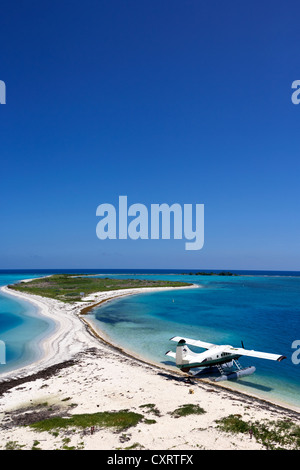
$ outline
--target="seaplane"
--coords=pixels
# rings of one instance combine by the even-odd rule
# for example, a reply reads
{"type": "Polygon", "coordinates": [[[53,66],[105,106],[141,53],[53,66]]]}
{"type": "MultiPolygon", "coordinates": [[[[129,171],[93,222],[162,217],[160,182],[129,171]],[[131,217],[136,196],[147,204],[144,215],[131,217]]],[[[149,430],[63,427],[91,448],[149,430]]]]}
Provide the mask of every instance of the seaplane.
{"type": "Polygon", "coordinates": [[[241,356],[253,357],[281,362],[286,356],[252,350],[246,350],[242,341],[242,347],[238,348],[228,345],[218,345],[198,340],[191,339],[178,336],[174,336],[169,340],[177,342],[176,353],[170,350],[164,353],[176,360],[176,366],[184,372],[188,373],[194,377],[206,368],[216,369],[219,375],[211,380],[217,381],[234,380],[244,376],[252,375],[256,370],[255,366],[242,367],[238,361],[241,356]],[[192,346],[204,349],[206,351],[198,353],[194,352],[187,346],[188,344],[192,346]],[[191,372],[190,369],[197,369],[191,372]]]}

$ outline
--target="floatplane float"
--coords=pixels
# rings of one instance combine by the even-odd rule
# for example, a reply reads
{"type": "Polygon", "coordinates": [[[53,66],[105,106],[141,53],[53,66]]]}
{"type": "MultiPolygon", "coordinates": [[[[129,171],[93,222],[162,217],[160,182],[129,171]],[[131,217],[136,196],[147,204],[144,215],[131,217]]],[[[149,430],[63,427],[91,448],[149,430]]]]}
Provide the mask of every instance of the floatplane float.
{"type": "Polygon", "coordinates": [[[184,372],[190,373],[194,377],[204,368],[216,369],[220,375],[213,379],[218,382],[220,381],[237,379],[245,376],[252,375],[257,369],[253,366],[243,368],[237,360],[242,356],[253,357],[281,362],[286,356],[244,349],[243,341],[241,348],[236,348],[230,345],[218,345],[198,340],[176,336],[169,339],[173,341],[177,342],[176,353],[170,350],[164,353],[176,360],[176,366],[184,372]],[[186,344],[205,349],[204,352],[197,353],[192,351],[186,344]],[[199,369],[191,372],[189,369],[199,369]]]}

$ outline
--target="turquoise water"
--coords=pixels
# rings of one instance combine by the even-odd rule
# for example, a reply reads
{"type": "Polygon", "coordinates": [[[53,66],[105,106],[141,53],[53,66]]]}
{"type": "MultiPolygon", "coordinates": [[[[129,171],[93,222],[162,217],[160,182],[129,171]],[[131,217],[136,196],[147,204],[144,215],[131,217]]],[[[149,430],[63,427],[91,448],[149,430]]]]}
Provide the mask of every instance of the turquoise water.
{"type": "MultiPolygon", "coordinates": [[[[176,344],[168,340],[173,336],[181,335],[216,343],[237,346],[243,341],[245,348],[287,355],[287,359],[281,363],[245,357],[239,360],[243,366],[254,365],[257,370],[255,374],[232,384],[233,387],[270,399],[282,400],[293,405],[300,406],[300,365],[293,364],[292,359],[293,350],[291,346],[294,340],[300,340],[300,276],[292,272],[290,276],[260,275],[240,275],[236,277],[206,276],[181,276],[180,274],[162,273],[151,275],[115,272],[107,275],[114,277],[124,276],[134,278],[181,280],[198,284],[200,288],[149,293],[112,301],[93,311],[91,317],[112,339],[124,347],[159,363],[172,364],[164,354],[169,349],[175,350],[176,344]]],[[[0,293],[0,339],[6,343],[6,365],[0,365],[0,374],[18,368],[35,361],[40,355],[39,341],[53,331],[54,326],[52,322],[39,316],[37,309],[31,303],[18,300],[0,293]]],[[[31,272],[17,272],[0,272],[0,285],[6,285],[24,279],[51,274],[55,271],[31,272]]],[[[71,272],[64,270],[57,270],[56,272],[71,272]]]]}
{"type": "MultiPolygon", "coordinates": [[[[240,362],[243,366],[254,365],[257,369],[255,374],[230,384],[235,388],[258,395],[264,398],[282,401],[300,407],[300,365],[293,364],[292,359],[293,350],[291,346],[294,340],[300,340],[300,277],[278,276],[244,276],[230,277],[210,276],[148,275],[147,278],[181,280],[197,283],[201,287],[194,289],[149,293],[116,300],[94,310],[90,315],[98,325],[103,330],[115,341],[124,347],[160,363],[172,364],[164,354],[169,349],[175,350],[176,344],[168,340],[171,336],[181,335],[219,344],[229,344],[240,347],[243,340],[245,348],[285,355],[287,359],[279,363],[260,359],[241,357],[240,362]]],[[[145,276],[137,275],[132,277],[142,278],[145,276]]]]}
{"type": "MultiPolygon", "coordinates": [[[[39,316],[38,309],[30,303],[4,294],[0,291],[0,340],[5,342],[5,346],[6,364],[0,364],[0,375],[19,368],[36,361],[41,356],[41,349],[39,346],[40,341],[54,330],[54,323],[51,321],[39,316]]],[[[0,274],[0,286],[11,284],[21,280],[35,277],[39,276],[32,273],[28,274],[24,273],[16,274],[7,274],[0,274]]]]}

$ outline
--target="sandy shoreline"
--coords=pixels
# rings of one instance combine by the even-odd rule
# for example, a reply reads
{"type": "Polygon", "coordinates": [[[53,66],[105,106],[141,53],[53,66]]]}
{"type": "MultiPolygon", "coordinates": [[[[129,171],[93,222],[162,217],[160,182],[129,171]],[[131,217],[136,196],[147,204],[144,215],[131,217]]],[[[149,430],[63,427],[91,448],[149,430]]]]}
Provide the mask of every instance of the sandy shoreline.
{"type": "Polygon", "coordinates": [[[217,420],[234,412],[248,420],[279,419],[288,418],[300,424],[300,415],[297,408],[281,406],[223,386],[201,381],[187,384],[183,374],[168,367],[150,363],[112,344],[109,338],[101,332],[95,330],[82,312],[96,304],[123,296],[175,288],[141,288],[97,293],[84,298],[85,302],[77,302],[71,305],[55,300],[13,291],[6,287],[1,287],[2,292],[35,303],[41,314],[51,318],[57,325],[55,332],[43,342],[43,356],[35,363],[18,370],[3,374],[0,379],[0,433],[4,447],[9,440],[21,443],[28,449],[36,438],[41,442],[41,449],[56,449],[65,437],[56,438],[45,432],[38,432],[14,424],[15,417],[28,414],[45,402],[58,412],[72,414],[129,409],[139,413],[143,404],[157,404],[161,417],[149,416],[156,423],[150,424],[140,423],[128,431],[126,445],[119,441],[121,436],[110,430],[100,429],[94,434],[84,436],[79,432],[74,434],[71,439],[76,448],[82,440],[85,449],[110,449],[125,448],[132,444],[138,444],[135,448],[156,449],[260,449],[265,448],[249,436],[239,435],[237,439],[217,429],[217,420]],[[205,409],[205,414],[189,418],[181,418],[179,430],[169,412],[186,403],[198,403],[205,409]],[[68,399],[72,400],[74,407],[68,408],[68,399]]]}
{"type": "MultiPolygon", "coordinates": [[[[57,300],[30,294],[18,292],[3,286],[0,289],[2,293],[27,301],[38,307],[40,316],[50,318],[55,324],[55,331],[50,335],[43,339],[40,345],[41,355],[39,359],[31,364],[0,375],[0,383],[5,380],[35,373],[42,369],[63,361],[71,359],[77,353],[90,347],[98,345],[98,341],[99,335],[91,336],[87,330],[83,327],[83,323],[93,329],[92,325],[81,315],[94,307],[107,301],[127,296],[176,289],[184,289],[199,288],[198,284],[193,286],[169,287],[150,287],[114,290],[105,292],[100,292],[91,294],[83,298],[81,302],[75,302],[71,304],[61,302],[57,300]]],[[[102,331],[100,338],[110,343],[111,341],[102,331]]],[[[29,282],[29,279],[22,282],[29,282]]]]}

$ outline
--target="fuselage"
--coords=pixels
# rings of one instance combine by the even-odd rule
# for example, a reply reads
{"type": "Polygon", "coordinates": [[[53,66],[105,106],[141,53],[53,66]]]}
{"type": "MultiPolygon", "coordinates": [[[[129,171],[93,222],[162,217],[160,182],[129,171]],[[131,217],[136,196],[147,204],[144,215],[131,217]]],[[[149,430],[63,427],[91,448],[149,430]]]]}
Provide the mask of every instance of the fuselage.
{"type": "Polygon", "coordinates": [[[185,344],[178,347],[176,354],[176,365],[181,369],[187,369],[199,367],[207,367],[214,366],[218,364],[223,364],[238,359],[240,355],[224,352],[224,349],[231,346],[224,345],[220,346],[215,346],[201,353],[196,353],[192,351],[185,344]]]}

